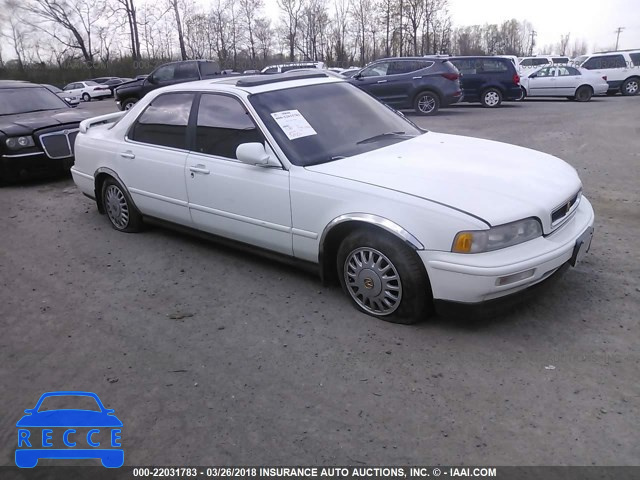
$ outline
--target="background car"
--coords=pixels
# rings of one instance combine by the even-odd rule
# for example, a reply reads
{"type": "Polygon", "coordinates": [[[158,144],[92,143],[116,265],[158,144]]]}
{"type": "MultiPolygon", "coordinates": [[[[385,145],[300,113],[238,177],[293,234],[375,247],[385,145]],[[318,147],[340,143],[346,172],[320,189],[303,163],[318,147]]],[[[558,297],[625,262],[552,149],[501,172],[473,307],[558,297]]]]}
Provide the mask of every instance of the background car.
{"type": "Polygon", "coordinates": [[[264,68],[261,71],[262,74],[269,74],[284,73],[290,70],[306,68],[326,69],[324,62],[292,62],[290,63],[281,64],[275,65],[271,65],[264,68]]]}
{"type": "Polygon", "coordinates": [[[210,60],[191,60],[168,63],[159,66],[150,74],[144,78],[125,83],[116,87],[114,95],[117,107],[121,110],[128,110],[149,92],[158,88],[175,84],[199,80],[207,78],[214,78],[220,75],[221,71],[218,63],[210,60]]]}
{"type": "Polygon", "coordinates": [[[609,87],[608,94],[613,94],[620,93],[626,96],[632,96],[637,95],[640,91],[640,50],[627,50],[629,51],[606,52],[580,56],[573,60],[576,66],[589,70],[600,76],[606,76],[609,87]]]}
{"type": "Polygon", "coordinates": [[[441,106],[446,106],[459,102],[462,97],[462,91],[459,72],[453,64],[447,58],[431,57],[399,57],[381,59],[370,64],[348,80],[353,84],[391,106],[397,109],[414,109],[418,115],[431,115],[436,113],[441,106]]]}
{"type": "Polygon", "coordinates": [[[42,85],[25,82],[2,81],[0,85],[0,182],[10,182],[29,176],[67,172],[73,163],[74,141],[77,134],[79,122],[93,115],[90,111],[72,108],[61,98],[42,85]]]}
{"type": "Polygon", "coordinates": [[[521,79],[522,86],[525,90],[528,97],[565,97],[582,102],[590,100],[593,95],[605,95],[609,88],[609,86],[604,76],[600,76],[589,71],[569,66],[554,66],[545,67],[529,74],[521,79]]]}
{"type": "Polygon", "coordinates": [[[243,70],[243,74],[247,75],[260,74],[260,70],[254,69],[243,70]]]}
{"type": "Polygon", "coordinates": [[[80,102],[80,97],[76,95],[65,92],[59,88],[55,86],[47,84],[41,84],[46,88],[53,93],[67,102],[71,106],[77,106],[80,102]]]}
{"type": "Polygon", "coordinates": [[[91,79],[90,80],[97,83],[101,84],[105,84],[106,83],[110,80],[116,80],[120,77],[110,76],[107,76],[103,77],[99,77],[91,79]]]}
{"type": "Polygon", "coordinates": [[[511,101],[521,99],[522,91],[520,87],[520,77],[511,59],[495,56],[469,56],[465,57],[452,57],[448,59],[454,64],[461,74],[460,80],[464,95],[464,102],[480,102],[483,106],[491,108],[499,107],[503,100],[511,101]]]}
{"type": "Polygon", "coordinates": [[[112,96],[109,87],[97,83],[93,81],[82,81],[80,82],[76,82],[66,85],[63,90],[71,95],[78,96],[84,101],[88,102],[94,99],[99,99],[99,100],[112,96]]]}
{"type": "Polygon", "coordinates": [[[103,82],[102,84],[109,87],[112,96],[114,94],[115,88],[126,83],[133,81],[133,79],[129,78],[124,78],[119,77],[115,78],[112,78],[103,82]]]}

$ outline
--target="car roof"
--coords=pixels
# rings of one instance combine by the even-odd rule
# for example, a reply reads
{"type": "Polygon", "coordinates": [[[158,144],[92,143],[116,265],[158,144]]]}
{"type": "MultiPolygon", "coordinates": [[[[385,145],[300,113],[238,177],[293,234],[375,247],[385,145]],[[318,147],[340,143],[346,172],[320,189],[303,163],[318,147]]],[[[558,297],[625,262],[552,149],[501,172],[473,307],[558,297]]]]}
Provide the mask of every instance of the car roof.
{"type": "Polygon", "coordinates": [[[19,80],[0,80],[0,88],[36,88],[41,87],[41,85],[19,80]]]}
{"type": "Polygon", "coordinates": [[[254,94],[269,91],[281,90],[296,87],[342,82],[346,84],[346,79],[339,78],[320,72],[316,73],[312,72],[302,72],[294,74],[275,74],[267,76],[259,75],[244,76],[210,79],[184,83],[168,86],[161,89],[162,92],[196,90],[201,91],[205,91],[209,90],[213,91],[240,92],[247,94],[254,94]]]}

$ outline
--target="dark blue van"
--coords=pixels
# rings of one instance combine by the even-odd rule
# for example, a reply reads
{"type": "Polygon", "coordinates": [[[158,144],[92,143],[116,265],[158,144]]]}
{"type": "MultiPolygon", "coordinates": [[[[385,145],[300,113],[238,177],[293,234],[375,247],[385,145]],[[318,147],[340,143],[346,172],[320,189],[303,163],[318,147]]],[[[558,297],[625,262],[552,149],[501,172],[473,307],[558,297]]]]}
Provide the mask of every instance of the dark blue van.
{"type": "Polygon", "coordinates": [[[503,57],[489,56],[466,56],[462,57],[452,57],[448,60],[457,67],[461,75],[460,79],[464,94],[463,102],[480,102],[484,107],[493,108],[500,106],[503,100],[518,100],[522,98],[522,90],[519,84],[520,79],[515,66],[511,60],[503,57]]]}

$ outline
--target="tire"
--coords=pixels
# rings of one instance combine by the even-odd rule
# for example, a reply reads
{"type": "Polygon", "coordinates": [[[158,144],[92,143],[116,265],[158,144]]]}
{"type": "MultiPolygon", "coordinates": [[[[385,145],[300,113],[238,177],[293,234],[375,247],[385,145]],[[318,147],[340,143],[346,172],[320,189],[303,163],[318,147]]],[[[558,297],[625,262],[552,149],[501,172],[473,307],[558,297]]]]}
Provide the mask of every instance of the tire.
{"type": "Polygon", "coordinates": [[[607,96],[614,96],[618,94],[619,92],[615,90],[608,90],[606,93],[607,96]]]}
{"type": "Polygon", "coordinates": [[[137,103],[137,99],[133,98],[127,98],[121,103],[122,107],[122,110],[125,111],[129,110],[137,103]]]}
{"type": "Polygon", "coordinates": [[[640,78],[633,77],[624,81],[621,87],[621,91],[622,95],[627,96],[633,96],[637,95],[640,91],[640,78]]]}
{"type": "Polygon", "coordinates": [[[515,101],[521,101],[525,99],[526,97],[526,90],[525,88],[521,86],[520,89],[521,90],[520,97],[515,99],[515,101]]]}
{"type": "Polygon", "coordinates": [[[400,240],[384,232],[371,229],[359,229],[352,232],[344,238],[337,252],[337,271],[343,289],[356,308],[364,313],[392,323],[412,324],[424,319],[428,316],[431,310],[431,291],[424,265],[417,254],[400,240]],[[388,279],[383,277],[396,277],[396,279],[388,279]],[[370,261],[370,268],[366,268],[370,261]]]}
{"type": "Polygon", "coordinates": [[[489,108],[496,108],[500,106],[502,102],[502,94],[499,89],[493,88],[489,88],[482,92],[481,98],[481,102],[484,107],[489,108]]]}
{"type": "Polygon", "coordinates": [[[102,186],[102,204],[109,220],[113,228],[119,231],[130,233],[142,230],[142,216],[136,208],[125,188],[117,181],[113,178],[109,176],[104,182],[102,186]]]}
{"type": "Polygon", "coordinates": [[[414,109],[417,114],[423,116],[434,115],[438,110],[440,106],[440,101],[439,97],[436,93],[429,91],[425,91],[419,93],[414,100],[414,109]]]}
{"type": "Polygon", "coordinates": [[[82,96],[83,101],[85,102],[89,102],[91,101],[91,97],[88,93],[84,93],[82,96]]]}
{"type": "Polygon", "coordinates": [[[571,101],[575,101],[576,99],[576,97],[574,96],[567,96],[566,98],[571,101]]]}
{"type": "Polygon", "coordinates": [[[576,91],[575,97],[576,101],[581,102],[586,102],[590,100],[592,96],[593,92],[592,88],[590,86],[584,85],[579,87],[576,91]]]}

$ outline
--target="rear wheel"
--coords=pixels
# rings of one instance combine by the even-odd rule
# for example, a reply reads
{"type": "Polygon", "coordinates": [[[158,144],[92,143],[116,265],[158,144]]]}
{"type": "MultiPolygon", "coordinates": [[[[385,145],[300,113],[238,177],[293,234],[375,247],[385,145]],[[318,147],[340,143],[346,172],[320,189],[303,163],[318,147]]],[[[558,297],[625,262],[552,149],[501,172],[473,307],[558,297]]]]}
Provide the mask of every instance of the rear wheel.
{"type": "Polygon", "coordinates": [[[384,232],[366,229],[353,231],[342,241],[337,254],[337,269],[342,287],[351,299],[355,307],[366,314],[394,323],[411,324],[426,318],[429,312],[431,303],[430,288],[424,266],[417,253],[396,238],[384,232]]]}
{"type": "Polygon", "coordinates": [[[520,89],[521,90],[520,95],[519,97],[514,100],[516,101],[523,101],[526,96],[526,90],[525,88],[521,86],[520,89]]]}
{"type": "Polygon", "coordinates": [[[580,102],[585,102],[590,100],[592,96],[593,92],[591,88],[591,87],[584,85],[580,87],[576,90],[576,92],[575,99],[580,102]]]}
{"type": "Polygon", "coordinates": [[[491,108],[495,108],[500,106],[502,101],[502,95],[500,91],[495,88],[489,88],[483,92],[481,98],[481,102],[484,107],[491,108]]]}
{"type": "Polygon", "coordinates": [[[114,229],[124,232],[136,232],[141,230],[142,224],[142,216],[135,207],[127,192],[121,184],[111,177],[104,181],[102,188],[102,200],[104,209],[114,229]]]}
{"type": "Polygon", "coordinates": [[[438,95],[432,92],[428,91],[426,92],[422,92],[417,95],[414,101],[414,109],[418,115],[431,115],[435,114],[438,110],[440,105],[440,101],[438,95]]]}
{"type": "Polygon", "coordinates": [[[636,78],[629,78],[622,84],[621,91],[622,95],[627,96],[634,96],[638,94],[640,90],[640,79],[636,78]]]}

